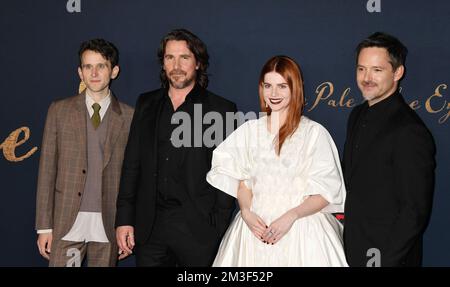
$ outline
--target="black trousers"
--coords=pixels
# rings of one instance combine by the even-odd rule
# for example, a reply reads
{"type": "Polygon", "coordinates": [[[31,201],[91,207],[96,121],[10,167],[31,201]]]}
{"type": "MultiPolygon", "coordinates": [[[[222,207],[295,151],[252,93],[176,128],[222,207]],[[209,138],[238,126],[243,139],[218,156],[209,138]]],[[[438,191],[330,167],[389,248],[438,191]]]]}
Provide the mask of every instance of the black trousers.
{"type": "Polygon", "coordinates": [[[137,244],[135,249],[136,263],[137,267],[173,267],[177,266],[190,267],[192,266],[205,267],[211,266],[216,254],[218,247],[218,242],[213,242],[206,244],[199,243],[188,227],[183,211],[179,209],[171,210],[158,210],[152,233],[148,241],[143,244],[137,244]]]}

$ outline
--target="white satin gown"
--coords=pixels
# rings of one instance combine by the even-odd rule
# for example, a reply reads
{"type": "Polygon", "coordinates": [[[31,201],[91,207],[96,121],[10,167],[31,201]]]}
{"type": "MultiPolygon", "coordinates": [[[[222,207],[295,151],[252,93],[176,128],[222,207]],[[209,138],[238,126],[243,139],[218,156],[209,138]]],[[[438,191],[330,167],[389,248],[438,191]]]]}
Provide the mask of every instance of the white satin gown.
{"type": "Polygon", "coordinates": [[[308,196],[321,194],[330,204],[319,212],[295,221],[290,230],[278,243],[271,245],[261,242],[250,230],[238,212],[223,238],[212,266],[232,267],[247,266],[265,267],[270,266],[347,266],[343,249],[342,225],[331,213],[342,212],[346,193],[337,149],[328,131],[318,123],[302,116],[299,126],[293,135],[284,142],[279,158],[275,153],[273,142],[274,136],[267,130],[267,117],[248,121],[242,125],[214,150],[211,169],[207,176],[207,182],[226,193],[236,197],[239,181],[243,180],[247,187],[251,189],[253,194],[251,208],[268,225],[286,212],[302,203],[308,196]]]}

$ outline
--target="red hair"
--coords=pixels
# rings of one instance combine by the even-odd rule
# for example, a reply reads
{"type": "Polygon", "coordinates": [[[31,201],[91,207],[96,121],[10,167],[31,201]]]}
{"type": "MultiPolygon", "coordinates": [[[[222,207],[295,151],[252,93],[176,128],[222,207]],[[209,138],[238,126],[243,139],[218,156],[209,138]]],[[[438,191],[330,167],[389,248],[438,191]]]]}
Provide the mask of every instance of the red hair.
{"type": "Polygon", "coordinates": [[[275,72],[279,74],[286,80],[291,92],[291,99],[288,108],[286,121],[281,127],[278,134],[278,142],[276,142],[276,152],[279,156],[283,144],[287,138],[293,134],[298,127],[303,113],[304,105],[304,100],[303,77],[299,65],[292,59],[286,56],[275,56],[270,59],[267,62],[262,68],[259,79],[259,92],[260,106],[262,111],[270,115],[271,111],[270,107],[266,106],[262,90],[265,75],[271,72],[275,72]]]}

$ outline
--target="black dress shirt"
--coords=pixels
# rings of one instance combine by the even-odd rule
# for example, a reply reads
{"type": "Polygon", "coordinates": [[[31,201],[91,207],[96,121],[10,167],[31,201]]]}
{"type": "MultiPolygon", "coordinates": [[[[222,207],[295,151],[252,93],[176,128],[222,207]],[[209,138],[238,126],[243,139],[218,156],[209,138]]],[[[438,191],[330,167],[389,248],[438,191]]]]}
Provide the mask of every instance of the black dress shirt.
{"type": "MultiPolygon", "coordinates": [[[[173,130],[177,128],[182,122],[177,124],[178,121],[172,118],[176,112],[185,112],[187,107],[193,104],[191,100],[191,93],[187,96],[184,103],[175,111],[174,110],[171,100],[168,94],[166,93],[162,110],[160,115],[158,127],[158,156],[157,163],[158,167],[157,196],[157,205],[159,209],[167,210],[179,207],[186,198],[186,191],[184,190],[183,177],[180,167],[182,163],[182,147],[177,148],[173,146],[171,137],[173,130]]],[[[191,92],[195,94],[195,89],[191,92]]]]}

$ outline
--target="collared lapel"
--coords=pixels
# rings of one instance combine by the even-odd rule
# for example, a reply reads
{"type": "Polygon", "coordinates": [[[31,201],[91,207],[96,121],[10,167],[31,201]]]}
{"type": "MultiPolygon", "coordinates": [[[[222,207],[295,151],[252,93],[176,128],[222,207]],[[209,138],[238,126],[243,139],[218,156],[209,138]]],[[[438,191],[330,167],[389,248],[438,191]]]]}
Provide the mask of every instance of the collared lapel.
{"type": "MultiPolygon", "coordinates": [[[[155,94],[151,95],[148,103],[142,113],[144,115],[143,124],[144,122],[142,133],[148,137],[149,143],[153,145],[150,155],[150,161],[154,169],[157,170],[157,160],[158,133],[158,129],[160,117],[162,111],[165,98],[164,98],[167,94],[167,89],[162,88],[155,94]]],[[[152,148],[150,146],[146,148],[152,148]]]]}
{"type": "MultiPolygon", "coordinates": [[[[163,92],[162,96],[157,99],[155,103],[156,115],[156,120],[153,122],[155,123],[154,130],[154,140],[153,138],[154,143],[154,147],[153,154],[155,159],[157,158],[158,146],[158,128],[162,110],[164,106],[164,94],[163,92]]],[[[157,168],[157,160],[153,160],[155,171],[157,168]]]]}
{"type": "Polygon", "coordinates": [[[83,156],[82,155],[83,162],[83,166],[86,167],[87,165],[87,135],[86,128],[87,130],[86,121],[86,116],[87,110],[86,106],[85,91],[84,91],[74,98],[74,104],[75,108],[71,110],[71,122],[75,132],[76,138],[79,142],[73,144],[77,146],[83,156]]]}
{"type": "Polygon", "coordinates": [[[103,168],[105,168],[110,161],[114,145],[116,141],[122,130],[123,125],[124,121],[122,117],[122,113],[119,102],[111,91],[111,98],[109,120],[106,136],[106,140],[105,145],[103,152],[103,168]]]}

